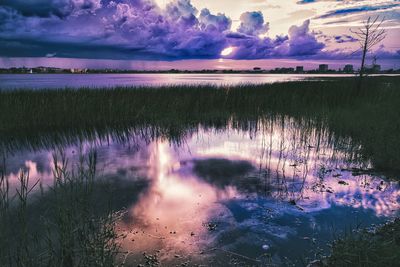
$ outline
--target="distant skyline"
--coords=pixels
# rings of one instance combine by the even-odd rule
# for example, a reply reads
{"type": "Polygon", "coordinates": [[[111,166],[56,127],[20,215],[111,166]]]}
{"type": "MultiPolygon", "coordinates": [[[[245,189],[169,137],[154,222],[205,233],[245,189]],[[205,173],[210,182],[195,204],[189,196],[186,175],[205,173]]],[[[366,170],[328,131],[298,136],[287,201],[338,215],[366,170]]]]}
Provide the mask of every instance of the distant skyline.
{"type": "MultiPolygon", "coordinates": [[[[346,64],[352,64],[356,71],[359,67],[360,61],[356,59],[348,60],[307,60],[285,59],[268,59],[246,60],[218,59],[210,59],[204,60],[192,59],[169,61],[155,61],[143,60],[139,61],[133,60],[114,60],[92,59],[56,58],[0,58],[0,68],[21,67],[33,68],[39,66],[60,68],[101,69],[145,70],[168,70],[172,69],[187,70],[201,70],[205,69],[214,70],[248,70],[257,67],[264,69],[275,69],[273,68],[304,66],[304,70],[312,70],[317,69],[319,64],[328,64],[330,69],[343,69],[346,64]]],[[[393,69],[400,69],[400,62],[396,59],[385,59],[377,63],[382,66],[382,70],[393,69]]]]}
{"type": "Polygon", "coordinates": [[[387,38],[370,53],[368,61],[375,55],[384,69],[400,67],[400,0],[366,0],[212,0],[44,0],[3,0],[0,4],[0,67],[24,66],[83,67],[95,68],[152,69],[248,69],[253,67],[270,68],[302,65],[309,69],[313,68],[318,64],[327,63],[336,69],[347,63],[357,66],[359,53],[350,54],[357,50],[358,42],[348,29],[360,26],[362,22],[370,16],[379,16],[386,19],[383,25],[387,32],[387,38]]]}

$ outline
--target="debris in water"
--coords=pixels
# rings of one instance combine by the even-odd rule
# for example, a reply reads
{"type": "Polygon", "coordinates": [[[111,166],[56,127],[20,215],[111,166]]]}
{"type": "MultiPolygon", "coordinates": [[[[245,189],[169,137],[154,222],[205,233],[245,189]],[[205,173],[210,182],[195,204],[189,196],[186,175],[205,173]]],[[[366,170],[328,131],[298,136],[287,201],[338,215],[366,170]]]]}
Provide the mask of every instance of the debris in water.
{"type": "Polygon", "coordinates": [[[270,248],[270,246],[266,244],[261,247],[265,250],[269,250],[270,248]]]}
{"type": "Polygon", "coordinates": [[[319,260],[315,260],[311,262],[306,266],[309,267],[317,267],[324,266],[324,264],[319,260]]]}
{"type": "Polygon", "coordinates": [[[155,266],[159,266],[160,263],[158,258],[157,254],[151,255],[145,253],[147,252],[143,252],[143,255],[145,259],[146,266],[155,267],[155,266]]]}
{"type": "Polygon", "coordinates": [[[205,227],[210,231],[216,230],[217,226],[217,225],[216,223],[208,222],[209,223],[204,223],[203,226],[205,227]]]}

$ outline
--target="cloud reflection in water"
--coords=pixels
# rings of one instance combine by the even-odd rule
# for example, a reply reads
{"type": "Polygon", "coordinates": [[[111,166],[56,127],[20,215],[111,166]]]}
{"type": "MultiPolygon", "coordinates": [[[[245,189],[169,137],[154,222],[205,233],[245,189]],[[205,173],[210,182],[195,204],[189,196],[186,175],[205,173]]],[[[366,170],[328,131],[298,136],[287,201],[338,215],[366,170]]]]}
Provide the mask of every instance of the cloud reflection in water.
{"type": "MultiPolygon", "coordinates": [[[[381,221],[384,217],[397,215],[399,210],[400,189],[397,183],[386,181],[382,176],[356,172],[360,168],[371,167],[369,162],[357,162],[357,147],[351,146],[349,140],[340,140],[342,149],[334,149],[333,138],[329,133],[312,128],[300,130],[290,119],[282,122],[261,122],[255,131],[248,132],[231,129],[220,131],[200,129],[179,145],[163,140],[139,143],[134,146],[112,142],[105,144],[97,143],[99,157],[98,168],[103,176],[123,176],[128,179],[138,175],[147,177],[150,188],[140,193],[138,201],[129,208],[125,219],[120,222],[119,229],[128,236],[123,242],[123,248],[134,253],[129,255],[129,260],[132,264],[141,262],[143,251],[152,252],[159,251],[159,259],[163,262],[182,263],[182,256],[191,257],[193,262],[204,262],[209,255],[202,252],[214,247],[232,251],[239,251],[253,258],[263,254],[262,246],[266,244],[276,249],[277,262],[286,256],[279,248],[287,248],[289,243],[309,249],[311,245],[302,243],[304,235],[316,234],[328,237],[328,229],[322,225],[327,222],[350,223],[360,217],[369,223],[381,221]]],[[[51,154],[50,150],[35,153],[21,152],[7,160],[23,163],[33,176],[44,177],[43,183],[50,182],[51,154]],[[43,171],[38,170],[37,165],[44,166],[43,171]]],[[[18,173],[13,171],[7,174],[12,184],[18,177],[18,173]]],[[[73,157],[73,148],[67,148],[67,154],[73,157]]]]}

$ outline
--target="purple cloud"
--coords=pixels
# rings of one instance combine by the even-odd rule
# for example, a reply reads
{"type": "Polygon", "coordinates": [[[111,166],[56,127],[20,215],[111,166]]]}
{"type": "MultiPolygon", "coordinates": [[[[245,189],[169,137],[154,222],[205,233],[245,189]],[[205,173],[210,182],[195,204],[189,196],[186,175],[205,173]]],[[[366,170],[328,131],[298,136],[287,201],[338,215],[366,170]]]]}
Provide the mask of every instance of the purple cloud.
{"type": "Polygon", "coordinates": [[[318,53],[320,50],[326,46],[322,43],[318,42],[314,34],[310,32],[309,28],[310,20],[306,20],[301,26],[290,26],[289,32],[288,55],[294,56],[298,56],[313,55],[318,53]]]}
{"type": "Polygon", "coordinates": [[[391,9],[399,6],[399,4],[398,3],[395,3],[391,4],[387,4],[371,6],[366,6],[368,5],[348,8],[339,9],[331,11],[328,12],[316,18],[322,19],[325,18],[341,16],[358,13],[365,12],[374,11],[378,11],[391,9]]]}
{"type": "Polygon", "coordinates": [[[215,30],[221,32],[223,32],[230,29],[232,23],[231,19],[220,13],[216,15],[211,14],[209,10],[207,9],[203,9],[200,14],[199,19],[200,25],[202,29],[207,30],[215,30]]]}
{"type": "Polygon", "coordinates": [[[318,2],[315,0],[301,0],[296,3],[298,4],[306,4],[318,2]]]}
{"type": "Polygon", "coordinates": [[[268,23],[264,23],[264,18],[262,13],[260,12],[244,12],[240,17],[241,24],[240,25],[237,31],[244,34],[248,35],[255,36],[266,33],[267,32],[269,28],[268,23]]]}
{"type": "Polygon", "coordinates": [[[94,12],[87,12],[85,8],[61,18],[52,14],[48,17],[26,16],[18,10],[9,6],[0,6],[0,53],[4,56],[27,56],[30,52],[30,56],[43,56],[47,54],[56,52],[58,57],[69,57],[137,59],[167,59],[194,58],[215,58],[225,46],[226,38],[223,32],[230,28],[231,20],[222,14],[214,15],[207,10],[203,10],[199,17],[195,16],[198,12],[188,0],[176,0],[168,4],[165,10],[161,10],[152,0],[120,0],[118,1],[102,1],[100,6],[94,12]]]}
{"type": "Polygon", "coordinates": [[[221,51],[230,46],[235,47],[229,58],[240,59],[255,59],[285,57],[298,57],[323,54],[324,44],[317,41],[316,34],[309,29],[309,19],[299,26],[292,26],[287,35],[272,38],[262,37],[268,30],[269,26],[261,12],[245,12],[240,16],[241,23],[236,31],[231,30],[232,20],[223,14],[213,14],[207,9],[197,10],[189,0],[173,0],[163,10],[152,0],[33,0],[29,1],[15,0],[6,0],[0,7],[0,56],[27,57],[42,57],[53,54],[59,57],[116,59],[142,59],[163,60],[219,58],[221,51]]]}
{"type": "Polygon", "coordinates": [[[191,4],[190,0],[175,0],[173,1],[167,5],[166,9],[166,13],[171,19],[176,20],[179,22],[189,22],[189,25],[193,25],[193,24],[196,20],[197,9],[191,4]]]}
{"type": "Polygon", "coordinates": [[[289,30],[288,36],[278,36],[274,39],[269,38],[267,37],[261,38],[257,36],[244,35],[239,33],[232,33],[226,36],[230,38],[227,42],[236,49],[230,57],[236,59],[254,59],[265,58],[288,57],[299,57],[319,54],[325,46],[324,44],[317,41],[315,33],[309,31],[310,20],[306,20],[301,26],[292,26],[289,30]]]}
{"type": "Polygon", "coordinates": [[[352,36],[344,34],[345,35],[340,35],[334,36],[334,41],[337,43],[343,43],[356,42],[359,40],[357,39],[352,36]]]}
{"type": "Polygon", "coordinates": [[[25,0],[3,0],[1,4],[3,6],[12,8],[16,10],[25,16],[33,16],[46,17],[55,16],[63,18],[72,14],[76,12],[92,12],[101,7],[101,0],[31,0],[27,1],[25,0]]]}

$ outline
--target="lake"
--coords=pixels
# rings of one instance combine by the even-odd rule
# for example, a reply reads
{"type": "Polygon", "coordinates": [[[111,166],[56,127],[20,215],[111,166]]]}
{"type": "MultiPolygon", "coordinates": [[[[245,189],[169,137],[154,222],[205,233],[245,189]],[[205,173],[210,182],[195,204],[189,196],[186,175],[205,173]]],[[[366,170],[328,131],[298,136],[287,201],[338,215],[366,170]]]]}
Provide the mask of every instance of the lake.
{"type": "Polygon", "coordinates": [[[351,77],[355,75],[337,74],[330,75],[318,74],[307,75],[303,74],[0,74],[0,89],[7,89],[24,88],[31,89],[50,88],[54,89],[59,88],[74,88],[87,87],[91,88],[125,86],[158,86],[198,84],[205,85],[221,85],[256,84],[295,81],[313,79],[322,79],[330,77],[351,77]]]}
{"type": "MultiPolygon", "coordinates": [[[[21,227],[34,236],[29,241],[32,259],[47,262],[46,247],[79,246],[75,242],[75,230],[56,226],[82,225],[79,216],[109,208],[122,214],[114,224],[121,251],[117,256],[117,262],[132,266],[301,266],[330,254],[330,244],[337,238],[360,228],[371,228],[400,216],[400,204],[398,119],[400,95],[396,85],[399,79],[378,77],[369,79],[362,96],[354,98],[357,88],[345,78],[327,82],[319,81],[230,88],[171,88],[163,90],[116,90],[0,91],[0,192],[30,192],[26,215],[21,227]],[[72,175],[78,173],[78,184],[82,186],[84,194],[75,196],[72,175]],[[89,187],[81,177],[91,176],[82,170],[85,165],[96,176],[89,187]],[[90,194],[94,202],[87,206],[84,198],[90,194]],[[64,180],[56,178],[59,172],[66,173],[64,180]],[[56,191],[52,188],[61,180],[56,191]],[[62,164],[66,169],[57,169],[62,164]]],[[[15,244],[19,244],[20,228],[16,227],[14,213],[23,218],[24,208],[10,214],[9,230],[15,244]]],[[[247,78],[268,79],[269,75],[210,75],[220,82],[233,78],[247,78]]],[[[64,75],[70,80],[87,78],[93,75],[64,75]]],[[[130,75],[110,75],[128,82],[130,75]]],[[[38,79],[43,75],[23,75],[29,79],[38,79]]],[[[0,245],[9,247],[10,242],[5,238],[0,245]]],[[[159,79],[170,75],[148,75],[159,79]]]]}
{"type": "MultiPolygon", "coordinates": [[[[92,148],[96,148],[98,175],[115,182],[117,203],[127,208],[127,213],[118,225],[119,233],[125,237],[122,241],[122,250],[130,252],[126,260],[129,266],[137,266],[144,263],[143,253],[156,256],[157,260],[170,267],[186,263],[194,264],[217,265],[225,264],[236,265],[264,266],[269,263],[301,266],[302,262],[312,260],[316,251],[325,256],[334,237],[343,234],[344,230],[359,225],[368,226],[384,222],[398,215],[399,209],[400,186],[381,175],[359,171],[372,166],[367,162],[354,163],[351,159],[357,158],[357,150],[353,151],[349,139],[340,140],[340,149],[334,149],[330,132],[322,132],[314,128],[303,128],[294,119],[284,118],[281,120],[263,120],[252,130],[239,130],[228,126],[219,130],[202,128],[186,134],[178,141],[154,137],[152,129],[133,129],[124,133],[120,132],[89,140],[84,139],[77,145],[66,145],[63,149],[71,166],[75,166],[83,154],[84,159],[92,148]]],[[[54,145],[43,142],[40,149],[13,149],[7,156],[7,178],[12,186],[18,187],[20,168],[29,172],[32,183],[39,177],[44,186],[53,184],[53,154],[58,150],[49,148],[54,145]]],[[[71,139],[66,136],[57,138],[58,142],[71,139]]],[[[98,192],[104,198],[106,193],[98,192]]]]}

